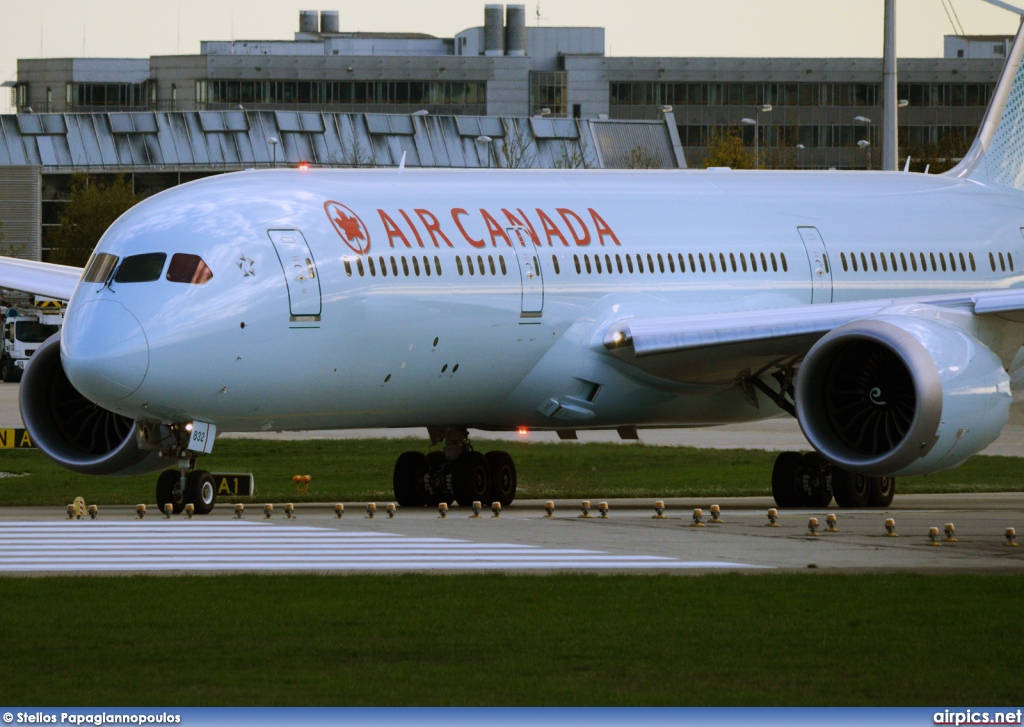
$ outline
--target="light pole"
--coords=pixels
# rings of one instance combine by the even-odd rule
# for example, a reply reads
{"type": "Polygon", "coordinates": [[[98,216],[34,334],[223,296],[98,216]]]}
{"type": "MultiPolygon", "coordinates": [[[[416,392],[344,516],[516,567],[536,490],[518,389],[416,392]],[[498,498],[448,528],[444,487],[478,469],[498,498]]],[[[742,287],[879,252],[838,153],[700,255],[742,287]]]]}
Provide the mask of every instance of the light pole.
{"type": "Polygon", "coordinates": [[[755,126],[755,137],[754,141],[755,153],[755,169],[759,169],[759,117],[761,113],[767,113],[772,111],[772,106],[769,104],[763,104],[755,110],[755,119],[745,118],[741,119],[741,123],[755,126]]]}
{"type": "MultiPolygon", "coordinates": [[[[867,163],[867,168],[870,169],[870,141],[866,140],[861,140],[857,142],[858,147],[866,150],[867,163]]],[[[854,116],[854,121],[868,126],[872,123],[871,119],[863,116],[854,116]]]]}
{"type": "Polygon", "coordinates": [[[798,163],[798,168],[802,168],[802,151],[806,148],[805,145],[798,143],[795,148],[797,149],[798,163]]]}
{"type": "Polygon", "coordinates": [[[490,168],[490,155],[492,139],[490,136],[482,135],[475,138],[476,143],[482,147],[486,147],[487,168],[490,168]]]}
{"type": "Polygon", "coordinates": [[[272,168],[276,168],[276,148],[279,142],[276,137],[270,136],[267,141],[271,145],[272,149],[272,168]]]}

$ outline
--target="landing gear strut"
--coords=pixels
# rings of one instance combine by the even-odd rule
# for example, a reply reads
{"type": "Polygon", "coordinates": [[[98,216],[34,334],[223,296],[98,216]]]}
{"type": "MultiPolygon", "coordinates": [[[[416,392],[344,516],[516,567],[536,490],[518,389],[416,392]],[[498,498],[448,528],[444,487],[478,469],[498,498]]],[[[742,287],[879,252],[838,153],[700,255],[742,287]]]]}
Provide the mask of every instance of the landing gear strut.
{"type": "Polygon", "coordinates": [[[485,455],[475,451],[469,441],[467,429],[459,427],[431,428],[432,445],[444,441],[444,450],[425,454],[418,452],[406,452],[399,456],[394,469],[393,484],[396,501],[401,506],[436,505],[443,502],[449,505],[456,501],[463,506],[469,506],[475,501],[486,503],[500,502],[504,506],[511,504],[515,497],[517,480],[514,462],[508,453],[500,451],[489,452],[485,455]]]}
{"type": "Polygon", "coordinates": [[[776,459],[772,474],[772,493],[778,507],[827,507],[834,497],[837,505],[841,507],[887,507],[892,501],[895,491],[895,478],[867,476],[853,473],[833,465],[815,452],[803,454],[795,452],[783,452],[776,459]]]}

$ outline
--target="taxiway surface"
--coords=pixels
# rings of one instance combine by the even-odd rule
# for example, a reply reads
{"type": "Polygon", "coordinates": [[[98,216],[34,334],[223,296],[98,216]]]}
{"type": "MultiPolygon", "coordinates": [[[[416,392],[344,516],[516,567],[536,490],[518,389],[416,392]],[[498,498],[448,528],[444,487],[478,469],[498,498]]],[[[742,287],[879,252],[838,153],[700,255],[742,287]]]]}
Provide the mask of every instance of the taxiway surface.
{"type": "Polygon", "coordinates": [[[367,518],[364,504],[348,504],[343,519],[335,517],[333,505],[299,505],[296,519],[286,520],[279,505],[270,521],[263,517],[262,505],[248,505],[242,519],[235,518],[232,506],[219,506],[211,515],[190,520],[181,515],[167,519],[152,509],[141,522],[132,507],[102,507],[98,519],[68,520],[58,508],[0,508],[0,573],[218,572],[365,572],[568,571],[697,573],[726,570],[962,572],[1024,572],[1024,547],[1007,547],[1004,533],[1007,526],[1024,535],[1024,493],[955,495],[902,495],[886,510],[782,510],[778,527],[768,527],[769,498],[732,498],[719,500],[723,523],[708,523],[710,502],[685,499],[667,500],[666,519],[655,519],[651,501],[611,500],[608,519],[599,518],[595,501],[589,518],[580,518],[579,502],[556,501],[555,517],[546,517],[542,502],[517,502],[495,517],[487,509],[474,519],[466,509],[453,507],[445,519],[429,508],[403,508],[390,520],[380,504],[376,518],[367,518]],[[703,507],[706,527],[692,527],[693,507],[703,507]],[[838,515],[838,532],[825,532],[827,511],[838,515]],[[943,527],[952,521],[957,542],[943,542],[943,527]],[[808,518],[818,517],[821,536],[808,535],[808,518]],[[885,518],[895,519],[898,538],[885,535],[885,518]],[[940,528],[939,545],[929,545],[928,528],[940,528]]]}

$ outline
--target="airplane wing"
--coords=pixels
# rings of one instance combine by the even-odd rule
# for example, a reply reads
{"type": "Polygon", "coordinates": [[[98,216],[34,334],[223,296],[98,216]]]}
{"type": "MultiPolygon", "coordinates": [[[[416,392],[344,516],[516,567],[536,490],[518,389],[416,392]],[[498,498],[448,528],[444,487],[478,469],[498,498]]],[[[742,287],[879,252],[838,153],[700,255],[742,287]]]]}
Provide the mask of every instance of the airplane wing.
{"type": "Polygon", "coordinates": [[[39,262],[0,256],[0,288],[30,293],[67,301],[71,296],[83,272],[81,268],[39,262]]]}
{"type": "Polygon", "coordinates": [[[641,317],[619,320],[606,329],[603,342],[606,349],[618,358],[654,376],[685,383],[729,383],[765,372],[793,366],[824,335],[840,325],[873,315],[893,305],[923,305],[966,308],[976,315],[1024,313],[1024,289],[1012,289],[965,295],[947,295],[907,299],[881,299],[840,303],[802,305],[790,307],[689,316],[641,317]]]}

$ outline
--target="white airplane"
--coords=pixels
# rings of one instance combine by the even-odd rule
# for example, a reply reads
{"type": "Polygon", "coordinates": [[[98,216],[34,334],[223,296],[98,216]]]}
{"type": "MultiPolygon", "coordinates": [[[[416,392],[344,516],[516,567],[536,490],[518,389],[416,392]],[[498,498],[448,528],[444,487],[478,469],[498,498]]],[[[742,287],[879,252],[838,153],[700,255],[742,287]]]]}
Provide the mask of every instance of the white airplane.
{"type": "Polygon", "coordinates": [[[1022,31],[1018,35],[978,137],[964,162],[944,175],[876,172],[272,170],[228,174],[169,189],[137,205],[109,227],[85,270],[7,259],[0,260],[0,286],[70,300],[64,330],[37,349],[23,377],[20,400],[24,423],[42,452],[76,473],[114,475],[166,469],[157,480],[157,504],[208,512],[217,498],[211,476],[196,466],[219,432],[425,426],[438,451],[403,453],[394,465],[394,497],[403,505],[475,500],[511,503],[517,487],[514,463],[506,452],[479,453],[469,442],[467,429],[574,431],[617,428],[627,437],[639,427],[692,427],[794,415],[814,450],[779,454],[770,479],[779,506],[886,506],[893,498],[896,477],[953,468],[997,438],[1008,417],[1013,381],[1024,365],[1024,90],[1022,31]]]}

